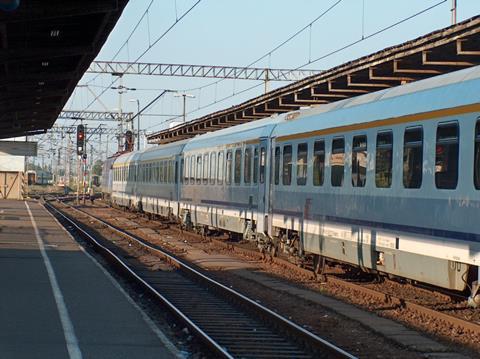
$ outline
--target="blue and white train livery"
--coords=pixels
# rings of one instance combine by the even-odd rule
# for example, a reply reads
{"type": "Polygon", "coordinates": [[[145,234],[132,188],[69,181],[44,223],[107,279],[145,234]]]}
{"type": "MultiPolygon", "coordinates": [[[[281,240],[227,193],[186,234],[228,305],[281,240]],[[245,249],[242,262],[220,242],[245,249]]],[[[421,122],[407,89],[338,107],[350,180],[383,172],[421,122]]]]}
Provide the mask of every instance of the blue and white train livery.
{"type": "Polygon", "coordinates": [[[179,217],[183,224],[201,228],[214,228],[230,232],[272,248],[279,248],[299,257],[329,258],[371,270],[460,291],[471,288],[476,295],[480,262],[480,68],[479,66],[329,104],[280,115],[198,136],[191,139],[119,156],[105,167],[106,172],[113,171],[112,181],[107,183],[105,190],[115,204],[155,214],[179,217]]]}

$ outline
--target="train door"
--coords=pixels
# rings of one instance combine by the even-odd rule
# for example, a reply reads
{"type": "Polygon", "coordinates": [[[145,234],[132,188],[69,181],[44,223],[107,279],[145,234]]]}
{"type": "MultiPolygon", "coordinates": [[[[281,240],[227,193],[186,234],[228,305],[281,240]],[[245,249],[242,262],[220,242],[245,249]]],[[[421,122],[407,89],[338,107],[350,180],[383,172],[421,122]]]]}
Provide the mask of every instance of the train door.
{"type": "Polygon", "coordinates": [[[271,147],[269,138],[260,138],[259,155],[259,164],[258,197],[257,229],[257,233],[266,233],[268,232],[270,216],[269,215],[270,208],[269,203],[270,179],[270,147],[271,147]]]}

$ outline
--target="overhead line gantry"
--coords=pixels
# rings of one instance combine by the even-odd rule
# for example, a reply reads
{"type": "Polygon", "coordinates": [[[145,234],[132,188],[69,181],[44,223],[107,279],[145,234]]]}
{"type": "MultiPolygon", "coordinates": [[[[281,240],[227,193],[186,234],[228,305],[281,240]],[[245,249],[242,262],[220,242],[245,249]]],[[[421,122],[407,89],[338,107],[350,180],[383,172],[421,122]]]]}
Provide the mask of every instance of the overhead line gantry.
{"type": "Polygon", "coordinates": [[[152,63],[121,62],[109,61],[94,61],[89,65],[88,73],[106,73],[118,75],[118,74],[139,75],[173,76],[188,77],[195,77],[225,79],[250,80],[275,81],[297,81],[316,74],[320,74],[321,70],[308,70],[278,69],[254,67],[219,66],[213,65],[170,64],[152,63]]]}

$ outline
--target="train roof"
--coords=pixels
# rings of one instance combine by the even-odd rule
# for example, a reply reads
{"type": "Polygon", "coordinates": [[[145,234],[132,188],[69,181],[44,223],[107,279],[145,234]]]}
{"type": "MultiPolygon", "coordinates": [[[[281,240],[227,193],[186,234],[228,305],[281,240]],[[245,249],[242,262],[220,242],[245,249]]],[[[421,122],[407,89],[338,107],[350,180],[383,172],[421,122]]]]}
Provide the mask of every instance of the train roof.
{"type": "Polygon", "coordinates": [[[286,120],[276,126],[273,133],[273,137],[287,136],[293,134],[357,124],[429,112],[480,103],[480,65],[470,68],[392,88],[387,89],[348,99],[299,111],[298,116],[293,120],[286,120]]]}
{"type": "Polygon", "coordinates": [[[220,145],[239,143],[252,139],[256,139],[264,137],[270,137],[275,126],[284,120],[285,114],[276,115],[263,119],[235,126],[213,132],[210,132],[190,139],[185,147],[184,151],[194,150],[205,147],[205,145],[213,146],[220,145]]]}
{"type": "Polygon", "coordinates": [[[124,164],[140,160],[141,161],[147,161],[152,159],[156,159],[164,157],[170,157],[181,153],[187,141],[186,140],[176,142],[159,146],[149,148],[139,151],[135,151],[124,154],[118,157],[115,161],[116,165],[124,164]]]}

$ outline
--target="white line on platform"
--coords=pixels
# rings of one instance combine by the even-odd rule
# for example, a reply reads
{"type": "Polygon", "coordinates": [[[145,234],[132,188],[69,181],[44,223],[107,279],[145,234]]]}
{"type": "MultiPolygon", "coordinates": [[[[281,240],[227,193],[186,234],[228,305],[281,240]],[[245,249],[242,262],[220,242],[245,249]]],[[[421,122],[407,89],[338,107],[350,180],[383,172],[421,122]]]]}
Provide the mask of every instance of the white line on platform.
{"type": "MultiPolygon", "coordinates": [[[[149,327],[171,353],[178,358],[184,358],[185,356],[175,345],[163,332],[155,323],[150,317],[134,300],[124,289],[112,275],[105,269],[103,265],[99,263],[97,259],[88,253],[84,247],[80,244],[78,244],[79,248],[104,274],[119,291],[124,295],[126,299],[135,309],[139,311],[143,319],[149,327]]],[[[43,208],[53,219],[58,225],[74,242],[78,243],[76,239],[72,235],[58,220],[51,212],[47,210],[43,206],[43,208]]]]}
{"type": "Polygon", "coordinates": [[[27,202],[25,201],[26,208],[30,217],[39,248],[46,268],[54,296],[64,333],[66,344],[70,359],[82,359],[82,355],[74,329],[61,291],[53,268],[46,252],[44,243],[42,239],[35,220],[27,202]]]}

